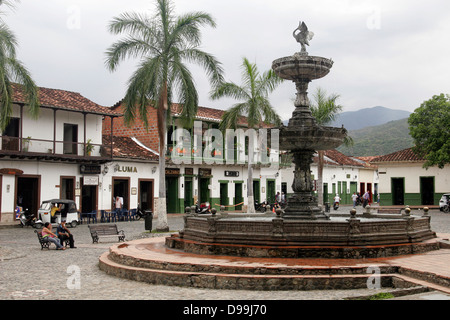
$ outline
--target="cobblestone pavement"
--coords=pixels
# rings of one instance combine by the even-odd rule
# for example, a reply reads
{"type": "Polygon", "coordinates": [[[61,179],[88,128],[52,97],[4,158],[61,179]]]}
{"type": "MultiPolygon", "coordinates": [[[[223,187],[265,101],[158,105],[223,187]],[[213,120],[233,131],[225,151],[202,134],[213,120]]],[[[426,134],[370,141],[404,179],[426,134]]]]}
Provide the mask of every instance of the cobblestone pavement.
{"type": "MultiPolygon", "coordinates": [[[[300,291],[254,291],[201,289],[174,287],[148,284],[114,277],[108,275],[98,269],[98,259],[101,254],[107,251],[113,243],[102,239],[99,244],[93,244],[89,232],[87,225],[81,225],[71,229],[75,239],[76,249],[69,249],[62,251],[55,250],[53,244],[51,250],[41,249],[36,235],[32,227],[20,228],[16,227],[0,228],[0,300],[37,300],[41,299],[50,300],[60,299],[65,300],[140,300],[144,299],[153,300],[336,300],[348,297],[365,296],[387,291],[389,289],[372,290],[300,291]]],[[[119,229],[123,229],[126,235],[126,241],[148,236],[154,236],[144,230],[144,220],[129,222],[117,222],[119,229]]],[[[450,215],[431,211],[433,230],[439,233],[450,233],[450,215]]],[[[183,220],[181,215],[169,216],[169,225],[171,230],[176,231],[181,230],[183,226],[183,220]]],[[[351,208],[344,208],[339,209],[344,211],[351,208]]]]}

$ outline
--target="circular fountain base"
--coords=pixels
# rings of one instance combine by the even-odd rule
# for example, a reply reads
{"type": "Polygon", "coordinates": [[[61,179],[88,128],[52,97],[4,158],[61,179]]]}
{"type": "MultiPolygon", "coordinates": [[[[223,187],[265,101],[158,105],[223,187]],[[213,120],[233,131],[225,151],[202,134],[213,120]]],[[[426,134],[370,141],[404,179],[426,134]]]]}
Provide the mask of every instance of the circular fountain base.
{"type": "Polygon", "coordinates": [[[243,257],[282,258],[328,258],[332,259],[343,258],[366,258],[385,257],[424,252],[439,249],[435,242],[426,242],[437,237],[430,228],[429,217],[413,216],[401,216],[385,218],[375,216],[368,218],[345,218],[333,217],[328,220],[306,220],[284,219],[273,214],[263,215],[236,214],[221,216],[185,216],[185,229],[179,235],[167,238],[166,245],[171,248],[175,248],[198,254],[239,256],[243,257]]]}
{"type": "MultiPolygon", "coordinates": [[[[201,255],[187,252],[165,246],[165,238],[151,238],[131,241],[114,245],[99,258],[99,266],[102,271],[114,276],[159,285],[167,285],[197,288],[241,290],[322,290],[366,289],[376,267],[380,274],[380,286],[384,288],[402,286],[409,287],[418,285],[407,282],[413,279],[403,277],[400,273],[401,265],[394,258],[352,259],[266,258],[222,256],[218,255],[201,255]]],[[[425,242],[432,243],[438,243],[438,239],[433,239],[425,242]]],[[[423,259],[420,254],[418,259],[423,259]]]]}
{"type": "Polygon", "coordinates": [[[335,246],[292,245],[277,245],[269,246],[247,245],[236,245],[228,244],[208,243],[183,239],[177,236],[173,236],[166,238],[166,245],[170,248],[182,250],[186,252],[203,255],[216,255],[235,256],[259,258],[295,258],[293,259],[306,258],[337,259],[360,259],[390,257],[413,254],[418,254],[439,249],[439,243],[434,241],[426,241],[414,243],[397,244],[389,245],[376,245],[354,246],[349,245],[335,246]]]}

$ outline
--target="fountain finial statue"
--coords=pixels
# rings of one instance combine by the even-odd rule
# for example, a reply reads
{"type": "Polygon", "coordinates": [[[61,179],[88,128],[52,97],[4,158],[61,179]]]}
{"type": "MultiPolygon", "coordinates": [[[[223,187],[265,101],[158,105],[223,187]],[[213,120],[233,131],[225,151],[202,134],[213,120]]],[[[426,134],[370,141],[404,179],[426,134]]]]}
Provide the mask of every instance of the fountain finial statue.
{"type": "Polygon", "coordinates": [[[298,28],[293,31],[293,35],[296,40],[296,41],[300,43],[302,48],[301,50],[301,54],[306,55],[308,54],[306,50],[306,45],[310,46],[309,45],[309,41],[313,38],[314,34],[314,33],[309,31],[308,28],[304,22],[300,21],[298,28]],[[295,32],[300,31],[297,33],[295,32]]]}

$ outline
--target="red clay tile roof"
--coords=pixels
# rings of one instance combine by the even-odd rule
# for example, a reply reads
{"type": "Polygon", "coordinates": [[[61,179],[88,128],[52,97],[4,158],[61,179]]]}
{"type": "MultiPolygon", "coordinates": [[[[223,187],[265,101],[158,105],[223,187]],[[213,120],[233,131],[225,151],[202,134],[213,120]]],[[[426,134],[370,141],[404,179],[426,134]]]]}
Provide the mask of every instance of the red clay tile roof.
{"type": "Polygon", "coordinates": [[[364,166],[368,168],[372,168],[376,169],[379,167],[376,165],[371,163],[372,160],[378,157],[379,156],[367,156],[365,157],[355,157],[353,158],[357,161],[360,161],[364,166]]]}
{"type": "MultiPolygon", "coordinates": [[[[151,160],[158,161],[159,157],[157,155],[145,148],[140,146],[134,141],[129,137],[113,136],[113,157],[118,158],[136,159],[147,160],[151,160]]],[[[103,135],[103,144],[105,148],[109,151],[111,143],[111,139],[110,135],[103,135]]]]}
{"type": "MultiPolygon", "coordinates": [[[[197,119],[200,120],[211,121],[216,122],[220,122],[225,111],[226,110],[215,109],[206,107],[198,106],[197,113],[197,119]]],[[[181,105],[176,103],[171,105],[171,109],[172,115],[176,116],[181,114],[181,105]]],[[[247,126],[247,117],[241,117],[238,125],[247,126]]],[[[122,106],[122,101],[117,102],[111,109],[115,110],[122,106]]],[[[262,127],[265,128],[269,128],[274,127],[269,125],[263,124],[262,127]]]]}
{"type": "MultiPolygon", "coordinates": [[[[202,120],[215,121],[220,122],[225,111],[223,110],[204,107],[199,106],[197,112],[197,118],[198,120],[202,120]]],[[[171,106],[171,110],[174,115],[178,115],[182,112],[180,104],[174,104],[171,106]]],[[[238,124],[243,126],[247,126],[247,121],[246,117],[241,117],[239,122],[238,124]]]]}
{"type": "MultiPolygon", "coordinates": [[[[101,106],[84,97],[79,93],[56,89],[53,89],[38,87],[38,93],[41,106],[43,107],[60,109],[77,112],[84,112],[94,114],[113,116],[122,116],[122,114],[110,108],[101,106]]],[[[25,95],[20,84],[12,84],[13,90],[13,103],[26,103],[25,95]]]]}
{"type": "Polygon", "coordinates": [[[371,160],[371,163],[390,162],[423,162],[424,160],[423,158],[417,155],[413,152],[412,148],[408,148],[403,150],[386,155],[378,157],[374,158],[376,159],[371,160]]]}
{"type": "MultiPolygon", "coordinates": [[[[360,167],[364,166],[364,164],[358,161],[354,160],[354,159],[343,154],[336,150],[328,150],[324,151],[324,156],[325,164],[331,165],[350,166],[360,167]]],[[[317,162],[319,158],[315,157],[314,156],[314,161],[317,162]]]]}

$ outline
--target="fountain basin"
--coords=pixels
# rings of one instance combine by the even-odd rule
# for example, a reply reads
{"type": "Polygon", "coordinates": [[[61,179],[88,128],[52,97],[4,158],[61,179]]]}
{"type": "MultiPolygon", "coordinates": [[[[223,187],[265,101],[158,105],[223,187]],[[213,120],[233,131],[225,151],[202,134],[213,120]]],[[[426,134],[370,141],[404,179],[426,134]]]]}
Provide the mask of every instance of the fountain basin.
{"type": "Polygon", "coordinates": [[[440,249],[434,242],[429,243],[426,241],[436,238],[436,234],[430,229],[429,217],[423,216],[411,216],[386,219],[374,217],[368,218],[353,218],[333,217],[328,220],[300,220],[284,219],[271,213],[263,215],[251,214],[215,215],[202,216],[186,215],[185,220],[185,227],[179,236],[174,236],[167,238],[166,245],[192,253],[255,257],[300,258],[304,257],[325,258],[369,258],[401,255],[440,249]]]}
{"type": "Polygon", "coordinates": [[[296,81],[297,80],[307,80],[309,81],[322,78],[328,74],[333,64],[332,60],[321,57],[297,54],[295,55],[278,59],[273,61],[272,68],[279,77],[283,79],[296,81]]]}
{"type": "Polygon", "coordinates": [[[341,145],[347,134],[347,130],[343,128],[326,127],[318,125],[314,126],[308,126],[296,125],[292,122],[296,119],[292,118],[289,126],[280,128],[280,146],[281,150],[326,150],[334,149],[341,145]]]}

